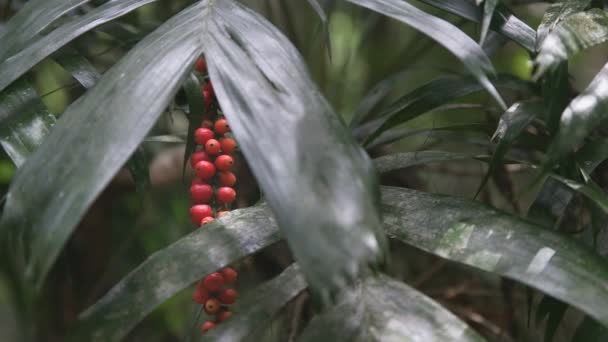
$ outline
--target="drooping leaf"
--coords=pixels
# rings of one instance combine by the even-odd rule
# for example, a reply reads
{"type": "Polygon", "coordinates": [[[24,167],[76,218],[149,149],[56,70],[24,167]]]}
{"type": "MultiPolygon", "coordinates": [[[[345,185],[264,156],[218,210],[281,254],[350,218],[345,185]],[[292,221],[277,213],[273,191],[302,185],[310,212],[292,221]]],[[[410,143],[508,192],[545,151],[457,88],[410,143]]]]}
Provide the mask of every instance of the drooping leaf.
{"type": "Polygon", "coordinates": [[[329,20],[324,8],[317,0],[307,0],[308,2],[320,18],[322,24],[323,32],[324,37],[328,55],[331,61],[332,54],[331,39],[329,29],[329,20]]]}
{"type": "Polygon", "coordinates": [[[66,13],[86,2],[91,0],[33,0],[27,2],[24,7],[20,10],[7,22],[4,34],[0,35],[0,62],[3,61],[11,55],[20,50],[32,40],[41,32],[55,21],[66,13]]]}
{"type": "Polygon", "coordinates": [[[201,90],[201,83],[195,74],[191,74],[184,83],[183,86],[186,96],[188,104],[188,132],[186,140],[186,145],[183,164],[182,176],[185,175],[186,168],[189,162],[189,158],[196,148],[196,144],[194,138],[195,131],[200,127],[205,113],[205,108],[204,101],[201,90]]]}
{"type": "Polygon", "coordinates": [[[28,80],[22,79],[0,93],[0,143],[9,157],[17,167],[20,167],[25,161],[40,145],[55,123],[56,119],[48,110],[37,93],[28,80]]]}
{"type": "Polygon", "coordinates": [[[604,286],[608,278],[608,267],[603,260],[571,239],[478,203],[448,196],[424,193],[400,188],[382,187],[385,229],[390,236],[434,254],[516,280],[538,289],[583,311],[608,327],[608,289],[604,286]]]}
{"type": "Polygon", "coordinates": [[[559,22],[555,28],[544,40],[535,61],[537,70],[533,78],[538,79],[548,70],[553,69],[570,57],[583,50],[604,42],[608,40],[608,12],[600,9],[593,9],[588,11],[575,14],[565,18],[559,22]]]}
{"type": "Polygon", "coordinates": [[[541,22],[537,30],[536,50],[540,51],[542,45],[546,38],[556,27],[563,19],[569,16],[582,11],[591,3],[591,0],[565,0],[550,5],[545,12],[541,22]]]}
{"type": "Polygon", "coordinates": [[[382,80],[369,90],[363,98],[355,111],[349,124],[351,128],[357,127],[360,123],[364,122],[366,118],[370,116],[371,112],[381,101],[385,99],[388,94],[393,91],[398,82],[402,81],[406,76],[410,74],[408,71],[402,71],[382,80]]]}
{"type": "Polygon", "coordinates": [[[75,51],[66,51],[56,54],[54,57],[58,64],[60,65],[76,79],[85,89],[89,89],[93,87],[101,77],[101,75],[90,62],[89,60],[75,51]]]}
{"type": "Polygon", "coordinates": [[[608,116],[608,64],[606,64],[586,89],[570,103],[561,116],[561,120],[558,134],[554,140],[548,152],[547,170],[557,161],[582,142],[589,133],[600,125],[608,116]]]}
{"type": "Polygon", "coordinates": [[[168,103],[202,47],[200,37],[203,30],[199,22],[204,18],[206,3],[200,2],[172,18],[141,42],[124,58],[104,75],[92,92],[88,92],[68,108],[43,144],[14,177],[0,224],[0,233],[15,259],[10,261],[20,267],[23,284],[40,288],[48,271],[77,223],[93,201],[137,147],[168,103]]]}
{"type": "Polygon", "coordinates": [[[436,138],[446,134],[447,132],[448,136],[453,137],[453,135],[449,135],[451,133],[461,132],[466,133],[477,132],[482,133],[486,133],[487,126],[482,124],[463,124],[461,125],[451,125],[439,127],[419,129],[401,128],[396,128],[388,130],[383,133],[371,143],[366,146],[369,149],[385,144],[389,144],[405,138],[423,134],[427,134],[429,138],[436,138]]]}
{"type": "Polygon", "coordinates": [[[489,158],[486,156],[467,154],[463,154],[439,151],[419,151],[417,152],[406,152],[387,155],[374,159],[374,163],[378,172],[379,173],[383,173],[419,165],[438,162],[458,161],[489,158]]]}
{"type": "Polygon", "coordinates": [[[411,287],[385,276],[366,279],[354,289],[345,292],[338,304],[325,312],[314,318],[305,329],[298,341],[302,342],[313,341],[351,341],[355,342],[364,341],[400,341],[423,342],[460,341],[485,341],[478,334],[442,306],[411,287]]]}
{"type": "Polygon", "coordinates": [[[242,298],[240,298],[234,310],[235,314],[225,323],[215,328],[203,336],[203,341],[221,342],[244,341],[254,332],[262,330],[271,323],[273,318],[285,304],[294,298],[306,288],[306,283],[298,267],[294,264],[283,271],[280,275],[264,284],[252,290],[242,298]]]}
{"type": "MultiPolygon", "coordinates": [[[[506,6],[499,4],[496,8],[491,23],[490,27],[506,37],[514,41],[526,49],[531,52],[535,50],[536,33],[533,29],[513,15],[506,6]]],[[[422,2],[475,22],[481,22],[483,17],[483,11],[469,0],[421,0],[422,2]]]]}
{"type": "Polygon", "coordinates": [[[590,178],[586,179],[584,183],[569,179],[553,174],[550,176],[554,178],[568,187],[582,194],[587,197],[606,213],[608,213],[608,197],[604,191],[592,180],[590,178]]]}
{"type": "MultiPolygon", "coordinates": [[[[156,307],[203,276],[237,261],[243,257],[251,254],[280,240],[278,229],[267,206],[261,205],[232,212],[181,239],[168,247],[155,253],[117,284],[95,304],[80,315],[76,328],[72,332],[71,341],[119,341],[138,323],[156,307]]],[[[285,288],[283,294],[287,296],[299,286],[303,286],[299,279],[291,279],[292,289],[285,288]]]]}
{"type": "Polygon", "coordinates": [[[371,162],[365,153],[353,140],[329,105],[316,89],[305,68],[303,61],[291,44],[277,29],[257,14],[230,0],[215,2],[205,54],[208,60],[210,74],[218,99],[245,156],[279,222],[282,231],[311,288],[326,302],[328,295],[365,271],[367,265],[376,265],[385,258],[385,239],[381,229],[376,203],[377,183],[371,162]],[[343,177],[346,171],[350,177],[343,177]]]}
{"type": "Polygon", "coordinates": [[[556,69],[548,72],[542,81],[542,96],[545,106],[544,115],[547,128],[548,131],[552,136],[555,135],[559,127],[561,115],[567,106],[570,100],[569,95],[569,85],[568,62],[562,62],[556,69]]]}
{"type": "Polygon", "coordinates": [[[498,4],[498,0],[485,0],[484,5],[483,17],[482,22],[481,29],[480,42],[481,46],[484,42],[488,33],[489,28],[494,15],[495,9],[498,4]]]}
{"type": "Polygon", "coordinates": [[[494,136],[498,138],[499,140],[486,173],[480,184],[475,196],[476,198],[483,189],[490,177],[502,162],[508,150],[520,135],[530,124],[536,117],[541,115],[543,108],[542,103],[537,100],[532,100],[525,102],[519,102],[510,107],[502,116],[494,136]]]}
{"type": "MultiPolygon", "coordinates": [[[[449,76],[446,76],[437,78],[405,95],[398,99],[385,110],[378,115],[378,120],[377,129],[367,136],[366,144],[370,143],[382,133],[387,130],[414,118],[440,106],[451,102],[464,96],[483,90],[482,86],[471,77],[449,76]]],[[[497,79],[495,83],[499,88],[505,88],[526,91],[532,91],[532,87],[526,82],[510,77],[505,76],[497,79]]]]}
{"type": "Polygon", "coordinates": [[[489,59],[480,47],[468,36],[458,28],[446,21],[437,17],[430,15],[405,1],[397,0],[348,0],[348,1],[375,11],[400,21],[423,33],[445,47],[461,61],[469,71],[477,80],[491,95],[502,108],[506,109],[506,105],[494,86],[487,77],[487,74],[493,74],[494,70],[489,59]]]}
{"type": "Polygon", "coordinates": [[[108,2],[80,17],[75,17],[48,34],[36,40],[25,46],[0,64],[0,90],[2,90],[21,76],[38,63],[55,52],[68,43],[94,28],[126,14],[142,6],[158,0],[117,0],[108,2]]]}

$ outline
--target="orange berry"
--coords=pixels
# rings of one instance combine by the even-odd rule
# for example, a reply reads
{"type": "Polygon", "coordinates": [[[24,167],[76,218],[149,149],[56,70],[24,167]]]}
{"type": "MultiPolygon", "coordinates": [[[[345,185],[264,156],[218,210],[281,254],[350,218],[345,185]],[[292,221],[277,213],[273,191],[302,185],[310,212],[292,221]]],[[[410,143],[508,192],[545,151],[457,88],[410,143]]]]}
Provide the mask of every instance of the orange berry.
{"type": "Polygon", "coordinates": [[[210,321],[207,321],[202,324],[200,329],[202,333],[203,332],[206,332],[211,329],[213,329],[216,325],[215,323],[210,321]]]}
{"type": "Polygon", "coordinates": [[[197,174],[198,177],[202,179],[208,179],[214,176],[216,172],[216,169],[214,164],[209,161],[206,161],[202,160],[204,161],[199,161],[195,166],[195,170],[197,174]]]}
{"type": "Polygon", "coordinates": [[[229,187],[222,187],[217,190],[216,195],[217,200],[221,203],[231,203],[235,201],[236,197],[236,193],[234,189],[229,187]]]}
{"type": "Polygon", "coordinates": [[[225,119],[220,119],[216,121],[214,125],[214,131],[218,134],[226,134],[224,133],[230,132],[230,127],[227,120],[225,119]]]}
{"type": "Polygon", "coordinates": [[[204,218],[201,221],[201,226],[204,225],[205,225],[215,220],[214,219],[214,218],[209,216],[204,218]]]}
{"type": "Polygon", "coordinates": [[[223,310],[219,312],[216,317],[216,321],[219,323],[224,321],[228,319],[232,316],[232,313],[230,311],[226,310],[223,310]]]}
{"type": "Polygon", "coordinates": [[[218,298],[221,303],[227,305],[233,304],[236,300],[237,296],[237,292],[233,289],[223,289],[219,294],[218,298]]]}
{"type": "Polygon", "coordinates": [[[202,57],[200,57],[197,61],[195,66],[195,70],[200,73],[206,73],[207,71],[207,67],[206,60],[202,57]]]}
{"type": "Polygon", "coordinates": [[[213,210],[209,205],[203,204],[199,204],[192,206],[190,209],[190,213],[191,219],[193,223],[194,224],[198,226],[200,225],[203,218],[214,215],[213,214],[213,210]]]}
{"type": "Polygon", "coordinates": [[[233,158],[231,156],[227,155],[221,155],[216,158],[215,163],[216,169],[220,171],[230,171],[232,168],[234,164],[233,158]]]}
{"type": "Polygon", "coordinates": [[[235,175],[231,172],[220,172],[219,175],[219,183],[223,186],[227,187],[231,187],[235,185],[236,181],[237,180],[235,175]]]}
{"type": "Polygon", "coordinates": [[[219,142],[215,139],[209,139],[205,144],[205,150],[207,154],[211,155],[215,155],[220,153],[221,147],[219,142]]]}
{"type": "Polygon", "coordinates": [[[235,282],[238,276],[238,274],[234,269],[230,267],[223,268],[225,269],[220,270],[220,272],[226,284],[230,284],[235,282]]]}
{"type": "Polygon", "coordinates": [[[235,140],[231,138],[228,138],[224,137],[219,140],[223,153],[229,154],[233,153],[237,146],[237,144],[235,140]]]}
{"type": "Polygon", "coordinates": [[[205,145],[205,143],[209,140],[214,138],[214,134],[212,130],[205,128],[202,127],[195,130],[194,134],[194,138],[195,142],[199,145],[205,145]]]}
{"type": "Polygon", "coordinates": [[[208,291],[212,292],[216,291],[220,289],[224,283],[224,281],[223,276],[219,273],[217,271],[206,276],[203,280],[203,285],[208,291]]]}
{"type": "Polygon", "coordinates": [[[229,214],[229,211],[221,211],[217,213],[217,217],[219,218],[225,215],[229,214]]]}
{"type": "Polygon", "coordinates": [[[221,306],[220,302],[216,299],[211,298],[206,301],[204,305],[204,310],[209,314],[214,314],[218,312],[220,310],[221,306]]]}
{"type": "Polygon", "coordinates": [[[213,188],[208,184],[195,184],[191,185],[190,189],[192,201],[199,204],[208,203],[212,199],[213,195],[213,188]]]}

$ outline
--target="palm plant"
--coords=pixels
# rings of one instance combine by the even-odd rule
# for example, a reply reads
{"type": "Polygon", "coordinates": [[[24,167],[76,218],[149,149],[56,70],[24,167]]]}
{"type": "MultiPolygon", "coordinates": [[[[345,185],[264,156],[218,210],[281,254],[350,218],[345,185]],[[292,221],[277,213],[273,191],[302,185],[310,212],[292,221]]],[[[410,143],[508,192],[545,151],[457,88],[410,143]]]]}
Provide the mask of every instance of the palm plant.
{"type": "MultiPolygon", "coordinates": [[[[130,26],[123,17],[154,0],[29,0],[7,23],[0,40],[0,143],[18,169],[5,197],[0,224],[2,271],[14,292],[25,338],[33,338],[31,324],[45,281],[74,230],[96,198],[126,163],[138,181],[146,182],[147,172],[137,168],[139,149],[161,116],[177,106],[189,114],[188,142],[205,109],[196,95],[202,81],[191,69],[197,58],[204,53],[217,97],[264,196],[258,204],[238,210],[152,254],[77,318],[66,339],[104,341],[120,340],[157,307],[201,277],[285,239],[296,262],[275,278],[246,293],[233,319],[204,335],[203,339],[231,341],[259,337],[286,304],[308,289],[319,309],[297,340],[424,341],[481,341],[483,337],[454,314],[414,288],[384,274],[390,257],[388,240],[397,240],[432,254],[521,283],[546,295],[538,306],[537,317],[549,317],[545,339],[552,339],[568,305],[586,314],[573,336],[574,341],[604,341],[608,324],[608,265],[599,252],[598,236],[605,228],[608,200],[595,171],[608,156],[608,142],[602,127],[607,111],[608,67],[604,67],[581,93],[574,92],[568,69],[569,58],[608,39],[608,17],[601,1],[582,0],[554,2],[548,6],[536,31],[512,14],[511,3],[494,0],[423,0],[416,5],[404,0],[345,0],[371,20],[361,35],[378,28],[372,24],[382,15],[414,29],[457,58],[464,72],[443,71],[431,81],[402,87],[415,67],[393,73],[370,89],[354,109],[337,114],[314,82],[302,56],[286,35],[258,12],[235,0],[180,1],[175,15],[150,29],[130,26]],[[379,184],[377,175],[418,165],[459,160],[487,163],[477,194],[508,167],[522,168],[530,175],[519,188],[534,187],[537,191],[504,192],[511,197],[535,194],[529,209],[509,213],[471,199],[379,184]],[[59,116],[51,113],[32,84],[28,72],[47,59],[55,61],[85,89],[59,116]],[[414,129],[403,126],[427,113],[471,108],[487,113],[486,125],[467,125],[414,129]],[[533,79],[495,72],[489,56],[511,41],[527,52],[534,63],[533,79]],[[431,132],[445,135],[442,140],[475,145],[474,153],[434,149],[385,154],[385,147],[411,136],[431,132]],[[128,52],[101,74],[92,63],[87,44],[94,39],[121,45],[128,52]],[[585,221],[585,239],[563,233],[569,208],[575,204],[592,218],[574,216],[573,221],[585,221]],[[479,42],[443,16],[450,15],[479,24],[479,42]],[[483,134],[489,125],[494,135],[483,134]]],[[[326,51],[316,51],[317,68],[332,58],[345,58],[333,54],[328,20],[341,2],[312,0],[292,6],[312,6],[322,25],[310,41],[326,51]]],[[[180,137],[163,136],[161,140],[180,141],[180,137]]],[[[186,157],[195,147],[187,144],[186,157]]]]}

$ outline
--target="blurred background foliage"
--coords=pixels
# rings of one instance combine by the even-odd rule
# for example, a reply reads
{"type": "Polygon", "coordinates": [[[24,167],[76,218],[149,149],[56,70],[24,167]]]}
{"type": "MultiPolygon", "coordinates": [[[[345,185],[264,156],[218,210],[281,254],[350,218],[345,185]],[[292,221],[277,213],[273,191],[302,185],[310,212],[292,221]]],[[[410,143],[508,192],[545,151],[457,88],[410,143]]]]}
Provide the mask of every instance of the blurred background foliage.
{"type": "MultiPolygon", "coordinates": [[[[76,316],[149,255],[187,234],[189,201],[186,187],[181,178],[183,145],[148,141],[141,146],[150,164],[151,183],[138,192],[128,171],[122,170],[89,211],[54,267],[45,290],[45,306],[39,308],[39,319],[49,341],[60,340],[76,316]]],[[[305,58],[314,80],[346,123],[366,92],[382,79],[397,72],[406,73],[395,88],[401,95],[444,73],[463,73],[462,65],[442,47],[420,33],[390,19],[341,1],[335,1],[329,16],[330,56],[326,48],[322,24],[307,2],[298,0],[251,0],[243,1],[263,14],[286,34],[305,58]]],[[[527,323],[525,290],[490,274],[452,263],[396,242],[392,242],[393,262],[390,267],[390,274],[407,282],[441,303],[473,326],[491,341],[538,341],[544,324],[523,329],[527,323]]],[[[481,135],[486,138],[491,135],[502,113],[484,93],[460,99],[461,108],[448,107],[428,113],[406,123],[406,128],[421,129],[457,125],[478,125],[481,129],[476,132],[440,133],[429,131],[372,150],[375,156],[401,151],[416,151],[433,147],[441,150],[472,153],[488,153],[487,147],[473,143],[481,135]],[[468,104],[484,102],[486,106],[468,106],[468,104]]],[[[89,59],[101,73],[108,69],[140,39],[191,2],[184,0],[163,0],[143,7],[126,16],[82,36],[71,45],[89,59]]],[[[384,176],[383,183],[472,198],[486,170],[485,164],[474,161],[432,164],[390,173],[384,176]]],[[[158,308],[129,335],[128,341],[178,341],[189,330],[194,311],[190,296],[192,289],[187,289],[158,308]]],[[[85,90],[54,60],[45,60],[28,74],[51,113],[58,115],[85,90]]],[[[503,171],[481,194],[481,200],[516,214],[528,207],[535,193],[517,186],[530,184],[532,175],[525,170],[512,169],[503,171]]],[[[291,259],[284,245],[280,244],[242,262],[240,287],[250,287],[277,274],[291,259]]],[[[529,53],[512,42],[496,47],[486,47],[498,72],[530,80],[532,65],[529,53]]],[[[603,44],[583,52],[570,60],[569,65],[576,91],[583,89],[601,68],[608,51],[608,45],[603,44]]],[[[186,135],[188,122],[178,106],[163,115],[150,135],[186,135]]],[[[5,279],[0,279],[0,340],[12,341],[15,325],[9,303],[12,299],[5,290],[5,279]]],[[[510,6],[518,17],[535,29],[549,3],[521,4],[513,0],[510,6]]],[[[449,20],[474,37],[479,37],[479,26],[420,3],[412,2],[426,11],[449,20]]],[[[12,163],[3,153],[0,157],[0,189],[4,195],[15,171],[12,163]]],[[[21,7],[22,1],[0,0],[0,28],[21,7]]],[[[285,325],[298,330],[298,319],[288,322],[278,322],[265,339],[286,340],[285,325]]],[[[258,198],[258,190],[252,182],[239,192],[239,206],[251,205],[258,198]]],[[[294,317],[303,320],[310,316],[310,306],[300,297],[285,310],[294,310],[294,317]]],[[[248,169],[244,167],[238,172],[241,179],[251,179],[248,169]]],[[[564,323],[561,336],[567,336],[572,327],[564,323]]],[[[386,98],[386,104],[398,94],[386,98]]]]}

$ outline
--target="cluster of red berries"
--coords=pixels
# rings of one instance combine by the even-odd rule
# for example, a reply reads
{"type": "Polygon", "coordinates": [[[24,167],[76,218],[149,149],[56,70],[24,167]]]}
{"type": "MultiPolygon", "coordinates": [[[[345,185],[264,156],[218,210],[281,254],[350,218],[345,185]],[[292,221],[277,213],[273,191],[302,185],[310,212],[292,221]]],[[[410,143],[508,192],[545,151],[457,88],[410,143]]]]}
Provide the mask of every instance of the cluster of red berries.
{"type": "MultiPolygon", "coordinates": [[[[231,205],[236,200],[236,192],[233,188],[236,182],[236,177],[231,171],[233,167],[234,161],[231,155],[237,147],[235,140],[229,136],[230,128],[226,119],[219,117],[214,109],[216,105],[215,94],[211,83],[208,79],[202,87],[202,94],[205,105],[205,117],[200,127],[194,132],[194,139],[197,145],[197,150],[190,156],[190,164],[196,174],[191,184],[190,191],[193,204],[190,210],[190,216],[194,225],[202,226],[228,213],[231,205]]],[[[227,306],[236,302],[237,292],[233,289],[225,286],[235,282],[238,273],[232,268],[226,267],[218,272],[212,273],[200,280],[193,295],[193,300],[197,303],[202,305],[206,313],[215,316],[215,321],[207,321],[202,324],[201,331],[206,332],[232,315],[227,306]]],[[[207,70],[205,59],[201,57],[197,62],[195,68],[198,73],[206,74],[207,70]]]]}

